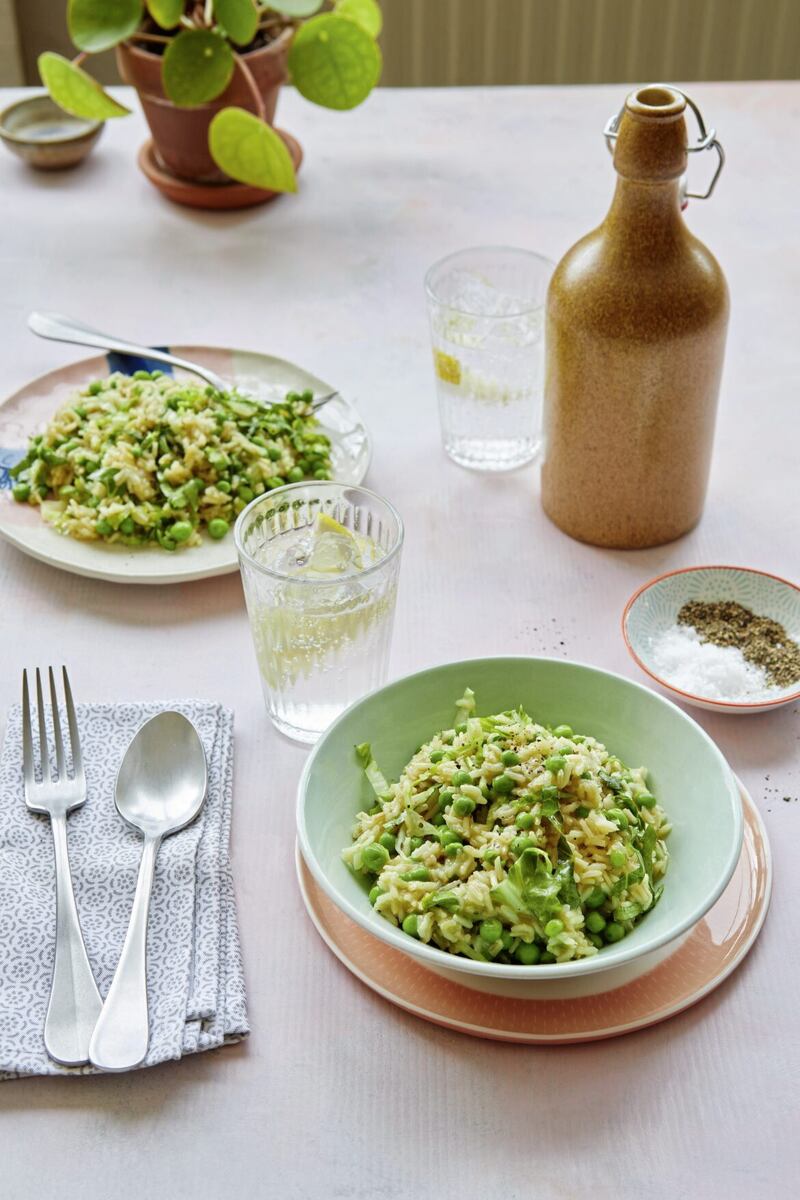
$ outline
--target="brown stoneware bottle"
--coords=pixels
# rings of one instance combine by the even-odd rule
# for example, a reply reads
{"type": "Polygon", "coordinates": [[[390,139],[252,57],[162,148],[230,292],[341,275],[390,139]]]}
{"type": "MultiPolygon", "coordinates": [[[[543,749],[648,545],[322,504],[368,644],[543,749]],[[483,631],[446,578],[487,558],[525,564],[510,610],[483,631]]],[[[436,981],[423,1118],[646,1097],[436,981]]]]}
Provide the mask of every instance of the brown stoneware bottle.
{"type": "MultiPolygon", "coordinates": [[[[571,247],[555,270],[548,293],[542,501],[546,513],[567,535],[606,548],[641,548],[669,542],[690,530],[701,517],[708,477],[729,307],[726,281],[714,256],[686,227],[681,212],[680,180],[687,168],[686,96],[660,84],[631,93],[620,116],[605,132],[614,142],[614,164],[618,177],[614,199],[603,224],[571,247]]],[[[722,149],[700,121],[701,148],[722,149]]]]}

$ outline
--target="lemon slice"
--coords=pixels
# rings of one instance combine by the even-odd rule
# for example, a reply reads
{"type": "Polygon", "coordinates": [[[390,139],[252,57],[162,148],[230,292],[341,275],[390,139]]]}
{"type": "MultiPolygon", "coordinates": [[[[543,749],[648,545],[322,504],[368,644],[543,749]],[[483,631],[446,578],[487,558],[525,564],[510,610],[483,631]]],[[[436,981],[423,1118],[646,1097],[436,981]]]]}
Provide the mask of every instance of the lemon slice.
{"type": "Polygon", "coordinates": [[[313,532],[313,543],[306,567],[307,574],[344,575],[363,568],[363,560],[359,542],[354,534],[340,523],[326,514],[320,512],[316,519],[313,532]]]}

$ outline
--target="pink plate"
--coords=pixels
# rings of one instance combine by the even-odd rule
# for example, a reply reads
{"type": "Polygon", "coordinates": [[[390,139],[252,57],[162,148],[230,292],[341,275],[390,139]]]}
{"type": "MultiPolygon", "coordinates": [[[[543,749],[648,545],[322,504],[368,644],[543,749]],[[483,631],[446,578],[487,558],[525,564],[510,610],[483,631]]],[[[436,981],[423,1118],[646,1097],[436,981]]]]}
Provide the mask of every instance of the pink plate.
{"type": "Polygon", "coordinates": [[[408,1012],[450,1029],[489,1039],[529,1044],[595,1041],[642,1029],[679,1013],[712,992],[739,965],[755,941],[766,917],[772,886],[771,854],[766,832],[755,804],[739,781],[745,816],[743,849],[734,874],[721,897],[674,954],[646,974],[619,989],[588,997],[552,1000],[516,999],[484,993],[454,983],[430,972],[399,951],[380,942],[345,916],[316,884],[297,850],[297,872],[302,896],[317,931],[338,959],[367,986],[408,1012]]]}

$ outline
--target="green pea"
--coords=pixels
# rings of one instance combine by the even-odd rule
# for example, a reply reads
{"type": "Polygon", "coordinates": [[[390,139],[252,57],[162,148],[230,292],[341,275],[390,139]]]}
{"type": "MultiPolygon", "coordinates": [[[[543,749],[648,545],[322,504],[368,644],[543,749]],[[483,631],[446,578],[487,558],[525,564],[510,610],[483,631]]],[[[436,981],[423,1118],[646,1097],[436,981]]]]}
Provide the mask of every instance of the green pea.
{"type": "Polygon", "coordinates": [[[603,932],[604,937],[606,941],[612,943],[621,940],[625,935],[625,930],[623,926],[616,922],[609,922],[606,926],[603,932]]]}
{"type": "Polygon", "coordinates": [[[402,928],[405,933],[411,936],[416,937],[418,934],[418,916],[415,914],[410,914],[405,917],[402,923],[402,928]]]}
{"type": "Polygon", "coordinates": [[[491,944],[500,939],[503,931],[502,923],[495,919],[483,920],[479,927],[480,936],[484,942],[491,944]]]}
{"type": "Polygon", "coordinates": [[[544,932],[548,939],[551,939],[556,937],[564,931],[564,923],[559,919],[553,918],[546,923],[544,927],[544,932]]]}
{"type": "Polygon", "coordinates": [[[441,762],[445,756],[445,752],[442,750],[437,750],[430,753],[430,761],[435,764],[441,762]]]}
{"type": "Polygon", "coordinates": [[[512,766],[520,764],[520,757],[514,750],[507,750],[501,753],[501,760],[504,766],[512,766]]]}
{"type": "Polygon", "coordinates": [[[274,462],[279,460],[282,455],[282,450],[275,442],[267,444],[267,453],[270,460],[274,462]]]}
{"type": "Polygon", "coordinates": [[[454,787],[459,787],[465,784],[471,783],[472,777],[470,772],[462,769],[455,772],[451,782],[454,787]]]}
{"type": "Polygon", "coordinates": [[[606,926],[607,922],[601,913],[597,911],[591,911],[586,917],[585,922],[586,928],[593,933],[600,933],[606,926]]]}
{"type": "Polygon", "coordinates": [[[150,380],[150,373],[145,370],[138,370],[133,373],[132,379],[136,380],[150,380]]]}
{"type": "Polygon", "coordinates": [[[622,809],[618,808],[612,808],[605,811],[605,814],[608,818],[616,823],[620,829],[628,829],[628,818],[622,809]]]}
{"type": "Polygon", "coordinates": [[[510,844],[511,853],[518,857],[522,855],[526,849],[534,847],[535,843],[530,837],[518,836],[513,839],[510,844]]]}
{"type": "Polygon", "coordinates": [[[558,725],[553,731],[555,737],[573,738],[573,732],[572,727],[566,724],[558,725]]]}
{"type": "Polygon", "coordinates": [[[471,815],[474,811],[476,807],[476,803],[471,797],[459,796],[454,800],[452,808],[453,813],[459,817],[465,817],[471,815]]]}
{"type": "Polygon", "coordinates": [[[557,774],[564,770],[566,766],[566,760],[563,756],[555,755],[547,758],[544,764],[545,768],[554,774],[557,774]]]}
{"type": "Polygon", "coordinates": [[[607,898],[605,892],[599,887],[595,887],[583,900],[583,906],[590,909],[597,909],[603,905],[607,898]]]}
{"type": "Polygon", "coordinates": [[[438,811],[430,818],[430,822],[433,826],[438,827],[442,827],[445,823],[445,817],[443,812],[438,811]]]}
{"type": "Polygon", "coordinates": [[[556,962],[556,955],[547,950],[542,950],[540,956],[539,960],[541,964],[548,964],[556,962]]]}
{"type": "Polygon", "coordinates": [[[246,485],[240,485],[237,490],[239,498],[248,503],[253,500],[255,494],[252,488],[246,485]]]}
{"type": "Polygon", "coordinates": [[[461,839],[458,834],[447,828],[444,828],[437,836],[439,843],[443,846],[445,846],[456,843],[461,844],[461,839]]]}
{"type": "Polygon", "coordinates": [[[184,542],[191,537],[193,531],[192,526],[188,521],[179,521],[172,524],[168,533],[174,541],[179,543],[184,542]]]}
{"type": "Polygon", "coordinates": [[[580,804],[576,807],[575,811],[575,815],[579,818],[584,819],[590,815],[590,808],[585,805],[580,804]]]}
{"type": "Polygon", "coordinates": [[[504,773],[495,778],[492,785],[493,789],[497,794],[502,795],[511,793],[516,785],[515,781],[509,776],[504,773]]]}
{"type": "Polygon", "coordinates": [[[386,848],[377,843],[371,843],[364,848],[362,852],[362,862],[364,867],[372,873],[379,874],[387,863],[389,858],[389,854],[386,848]]]}
{"type": "Polygon", "coordinates": [[[388,832],[384,832],[378,839],[380,845],[387,849],[392,855],[395,851],[396,845],[396,840],[394,836],[388,832]]]}
{"type": "MultiPolygon", "coordinates": [[[[119,531],[126,535],[132,535],[135,531],[135,524],[132,518],[129,516],[122,520],[119,525],[119,531]]],[[[176,537],[173,526],[172,536],[178,541],[186,540],[183,538],[176,537]]],[[[191,533],[191,526],[188,527],[191,533]]]]}
{"type": "Polygon", "coordinates": [[[230,527],[228,522],[222,518],[213,518],[208,525],[208,534],[215,540],[220,540],[225,537],[228,532],[230,527]]]}
{"type": "Polygon", "coordinates": [[[453,792],[444,788],[439,794],[437,805],[437,810],[442,811],[453,801],[453,792]]]}
{"type": "Polygon", "coordinates": [[[109,521],[104,518],[100,518],[95,524],[95,529],[98,534],[102,536],[110,536],[113,532],[113,527],[109,521]]]}
{"type": "Polygon", "coordinates": [[[287,477],[288,483],[297,483],[302,481],[304,477],[304,472],[298,465],[289,470],[287,477]]]}
{"type": "Polygon", "coordinates": [[[613,848],[609,853],[609,861],[612,867],[619,869],[623,868],[626,864],[627,860],[627,856],[624,850],[617,848],[613,848]]]}
{"type": "Polygon", "coordinates": [[[280,476],[272,476],[266,479],[266,487],[271,490],[285,486],[285,480],[280,476]]]}
{"type": "Polygon", "coordinates": [[[87,390],[89,394],[93,396],[97,395],[101,392],[103,388],[103,384],[99,381],[94,381],[90,383],[87,390]]]}
{"type": "Polygon", "coordinates": [[[535,943],[529,943],[521,942],[518,946],[515,952],[515,956],[518,962],[522,965],[535,965],[542,960],[542,953],[539,946],[535,943]]]}
{"type": "Polygon", "coordinates": [[[12,495],[15,500],[21,502],[27,501],[30,495],[30,486],[25,483],[16,483],[12,489],[12,495]]]}
{"type": "Polygon", "coordinates": [[[490,863],[496,860],[500,855],[500,851],[495,847],[487,847],[483,852],[483,858],[485,862],[490,863]]]}
{"type": "Polygon", "coordinates": [[[656,797],[648,793],[644,793],[637,797],[637,802],[640,807],[648,808],[653,808],[657,802],[656,797]]]}
{"type": "Polygon", "coordinates": [[[459,843],[450,843],[445,848],[445,853],[447,857],[452,859],[456,858],[461,854],[463,847],[463,843],[457,842],[459,843]]]}
{"type": "Polygon", "coordinates": [[[602,937],[598,934],[590,932],[587,936],[589,940],[597,949],[601,949],[605,944],[602,937]]]}
{"type": "Polygon", "coordinates": [[[375,902],[380,895],[383,894],[383,890],[376,884],[369,892],[369,900],[370,904],[374,906],[375,902]]]}
{"type": "Polygon", "coordinates": [[[408,872],[402,873],[400,877],[404,882],[423,881],[429,881],[430,877],[429,871],[424,867],[418,867],[408,872]]]}
{"type": "Polygon", "coordinates": [[[530,829],[533,826],[535,819],[532,813],[528,812],[521,812],[516,818],[516,824],[519,829],[526,830],[530,829]]]}
{"type": "Polygon", "coordinates": [[[410,850],[412,853],[419,848],[423,843],[423,838],[417,836],[410,838],[410,850]]]}
{"type": "Polygon", "coordinates": [[[320,481],[324,481],[330,478],[328,471],[323,468],[321,468],[314,471],[314,479],[320,481]]]}
{"type": "Polygon", "coordinates": [[[465,733],[467,729],[467,724],[464,722],[455,725],[455,733],[460,734],[465,733]]]}
{"type": "Polygon", "coordinates": [[[587,738],[583,735],[570,734],[572,741],[576,744],[582,744],[586,742],[587,738]]]}

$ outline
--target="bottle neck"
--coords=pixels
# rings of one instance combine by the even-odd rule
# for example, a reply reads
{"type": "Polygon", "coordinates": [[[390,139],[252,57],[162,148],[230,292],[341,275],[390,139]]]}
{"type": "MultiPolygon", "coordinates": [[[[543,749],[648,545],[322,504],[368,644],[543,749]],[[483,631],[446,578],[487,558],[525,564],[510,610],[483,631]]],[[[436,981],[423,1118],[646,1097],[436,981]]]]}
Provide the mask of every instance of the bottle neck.
{"type": "Polygon", "coordinates": [[[680,182],[678,178],[655,182],[635,181],[619,175],[613,200],[606,221],[606,226],[619,242],[624,240],[625,253],[647,257],[652,254],[670,252],[685,235],[685,228],[680,209],[680,182]]]}

